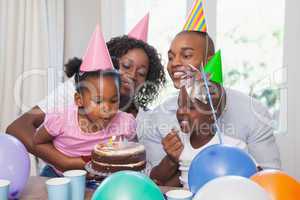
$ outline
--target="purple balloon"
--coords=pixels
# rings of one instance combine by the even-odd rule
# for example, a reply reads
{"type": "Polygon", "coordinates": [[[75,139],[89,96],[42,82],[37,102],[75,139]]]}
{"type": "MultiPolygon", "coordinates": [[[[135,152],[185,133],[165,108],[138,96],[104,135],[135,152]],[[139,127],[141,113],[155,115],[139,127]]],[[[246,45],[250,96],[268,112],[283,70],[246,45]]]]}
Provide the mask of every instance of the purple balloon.
{"type": "Polygon", "coordinates": [[[20,194],[24,188],[28,179],[30,171],[30,162],[29,155],[25,147],[19,140],[12,136],[6,134],[0,133],[0,179],[5,179],[10,181],[9,198],[14,199],[19,198],[20,194]]]}

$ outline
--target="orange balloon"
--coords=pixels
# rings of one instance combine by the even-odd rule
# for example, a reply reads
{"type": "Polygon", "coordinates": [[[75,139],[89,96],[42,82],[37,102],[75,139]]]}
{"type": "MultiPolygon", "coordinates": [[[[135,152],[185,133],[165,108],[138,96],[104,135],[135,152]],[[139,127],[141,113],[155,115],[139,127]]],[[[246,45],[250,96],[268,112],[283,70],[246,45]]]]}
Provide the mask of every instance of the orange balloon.
{"type": "Polygon", "coordinates": [[[285,173],[280,171],[274,170],[267,170],[259,172],[251,177],[251,180],[257,183],[261,186],[272,196],[272,200],[300,200],[300,183],[296,181],[296,180],[285,173]]]}

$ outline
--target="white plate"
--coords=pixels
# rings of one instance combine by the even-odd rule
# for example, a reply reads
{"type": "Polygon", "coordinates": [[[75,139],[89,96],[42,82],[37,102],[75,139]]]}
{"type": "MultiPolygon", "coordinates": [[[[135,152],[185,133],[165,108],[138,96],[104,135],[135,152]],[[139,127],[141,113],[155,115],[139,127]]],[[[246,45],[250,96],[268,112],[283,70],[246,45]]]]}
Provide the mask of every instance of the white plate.
{"type": "MultiPolygon", "coordinates": [[[[92,168],[91,164],[91,160],[90,162],[86,163],[85,168],[86,171],[93,175],[97,176],[101,178],[105,178],[112,174],[113,173],[109,172],[106,173],[98,171],[92,168]]],[[[145,170],[147,169],[145,169],[141,171],[140,172],[145,174],[146,172],[145,170]]]]}
{"type": "Polygon", "coordinates": [[[94,175],[105,178],[106,177],[107,177],[113,173],[106,173],[97,171],[93,169],[91,165],[91,161],[87,163],[86,162],[85,169],[86,171],[93,175],[94,175]]]}

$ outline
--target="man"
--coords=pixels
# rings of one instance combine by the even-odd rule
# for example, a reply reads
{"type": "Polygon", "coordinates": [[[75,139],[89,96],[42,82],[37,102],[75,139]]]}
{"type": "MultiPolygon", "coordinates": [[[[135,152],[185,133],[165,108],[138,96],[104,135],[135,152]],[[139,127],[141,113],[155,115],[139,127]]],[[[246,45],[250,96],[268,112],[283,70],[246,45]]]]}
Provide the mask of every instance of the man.
{"type": "MultiPolygon", "coordinates": [[[[225,89],[224,107],[221,115],[218,121],[219,126],[224,134],[244,141],[247,145],[248,151],[255,159],[260,167],[267,168],[280,168],[280,158],[279,153],[270,123],[271,119],[267,109],[255,100],[237,91],[225,89]]],[[[150,177],[155,180],[158,184],[171,186],[178,185],[175,180],[178,180],[178,160],[176,160],[183,150],[183,146],[178,135],[173,133],[171,129],[179,127],[176,117],[177,103],[178,93],[170,98],[151,112],[144,116],[144,122],[138,124],[138,136],[140,141],[145,145],[147,156],[150,177]]],[[[205,63],[206,53],[209,60],[214,53],[214,46],[213,42],[205,32],[191,31],[183,31],[176,36],[172,42],[168,55],[169,59],[167,68],[170,76],[176,89],[180,89],[182,81],[185,77],[186,72],[190,70],[189,65],[198,66],[202,63],[205,63]]]]}

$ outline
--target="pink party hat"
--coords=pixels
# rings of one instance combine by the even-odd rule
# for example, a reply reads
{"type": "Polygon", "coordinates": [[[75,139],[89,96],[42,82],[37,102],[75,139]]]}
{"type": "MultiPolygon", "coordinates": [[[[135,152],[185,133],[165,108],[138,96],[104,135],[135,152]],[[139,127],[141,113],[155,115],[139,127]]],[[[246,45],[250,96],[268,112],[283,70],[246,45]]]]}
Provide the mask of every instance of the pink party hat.
{"type": "Polygon", "coordinates": [[[100,29],[99,25],[97,25],[95,30],[90,40],[81,65],[80,67],[80,71],[83,72],[95,71],[104,70],[110,70],[114,69],[109,52],[106,45],[104,38],[100,29]]]}
{"type": "Polygon", "coordinates": [[[128,34],[128,36],[136,39],[141,40],[145,42],[147,42],[148,34],[149,17],[149,13],[147,13],[135,26],[128,34]]]}

